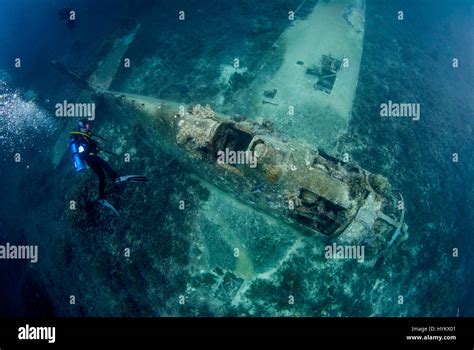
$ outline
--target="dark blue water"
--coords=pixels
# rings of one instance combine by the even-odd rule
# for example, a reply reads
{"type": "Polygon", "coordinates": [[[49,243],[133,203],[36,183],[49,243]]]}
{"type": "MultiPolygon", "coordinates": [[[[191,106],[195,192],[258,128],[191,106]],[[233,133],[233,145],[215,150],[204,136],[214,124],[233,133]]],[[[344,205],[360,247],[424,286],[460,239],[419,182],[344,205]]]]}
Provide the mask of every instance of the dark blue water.
{"type": "MultiPolygon", "coordinates": [[[[89,186],[95,190],[94,176],[80,181],[66,164],[53,165],[51,153],[58,137],[65,132],[66,122],[53,117],[53,102],[77,97],[81,89],[50,65],[51,60],[60,60],[81,76],[87,77],[95,70],[104,42],[140,22],[141,28],[127,53],[144,72],[148,57],[161,56],[160,71],[137,87],[128,73],[119,71],[111,88],[185,102],[201,103],[212,100],[220,92],[209,82],[218,78],[218,65],[241,55],[252,73],[271,50],[271,45],[286,28],[285,14],[300,1],[124,1],[63,1],[3,0],[0,7],[0,94],[8,95],[13,107],[0,120],[0,242],[38,244],[44,259],[34,265],[21,261],[0,261],[0,315],[13,316],[71,315],[76,316],[101,315],[123,316],[164,315],[247,315],[246,305],[233,307],[204,302],[194,307],[174,308],[170,303],[188,284],[201,285],[187,271],[194,244],[188,235],[195,230],[196,212],[183,213],[170,208],[177,193],[190,198],[197,211],[207,200],[207,192],[186,175],[187,170],[159,150],[152,149],[140,138],[145,132],[129,125],[111,125],[126,134],[144,156],[133,170],[152,174],[157,177],[151,202],[140,204],[143,193],[126,190],[125,194],[139,203],[131,208],[122,202],[123,208],[137,215],[129,222],[114,222],[115,228],[109,230],[109,218],[70,219],[64,213],[64,204],[70,194],[89,186]],[[127,232],[141,242],[135,248],[142,253],[131,266],[120,266],[117,256],[106,252],[127,240],[127,232]],[[246,30],[255,18],[267,19],[271,26],[257,37],[246,30]],[[71,26],[57,16],[63,7],[73,7],[78,20],[71,26]],[[190,17],[187,26],[177,27],[175,15],[183,7],[190,17]],[[67,301],[72,293],[81,301],[72,309],[67,301]],[[24,161],[18,164],[11,160],[19,151],[24,161]],[[22,59],[22,69],[14,68],[14,59],[22,59]],[[112,307],[108,302],[115,297],[117,301],[112,307]]],[[[400,315],[391,300],[403,292],[410,305],[404,316],[473,316],[474,187],[473,127],[474,109],[474,3],[470,1],[368,1],[366,7],[366,22],[363,57],[350,128],[343,140],[358,162],[370,171],[384,173],[406,197],[410,237],[401,252],[377,270],[359,272],[360,280],[371,281],[381,276],[389,281],[382,310],[372,310],[371,284],[355,283],[360,302],[356,304],[329,282],[326,298],[316,301],[308,296],[298,309],[301,314],[319,316],[329,300],[337,304],[336,311],[344,315],[400,315]],[[418,101],[423,107],[423,117],[418,125],[406,123],[391,124],[374,122],[373,116],[380,103],[388,99],[418,101]],[[406,14],[402,24],[392,17],[400,8],[406,14]],[[459,58],[460,69],[452,69],[452,57],[459,58]],[[460,163],[452,164],[452,153],[459,153],[460,163]],[[452,248],[459,248],[459,258],[452,258],[452,248]]],[[[273,281],[251,290],[257,315],[268,315],[267,304],[274,316],[286,308],[277,302],[259,303],[277,295],[278,285],[273,281]]],[[[302,256],[278,278],[282,281],[294,274],[292,287],[316,284],[314,271],[297,268],[311,264],[310,256],[306,262],[302,256]]],[[[321,278],[330,281],[332,270],[319,271],[321,278]]],[[[260,233],[272,234],[270,229],[259,227],[260,233]]],[[[234,96],[229,92],[226,97],[230,102],[234,96]]]]}

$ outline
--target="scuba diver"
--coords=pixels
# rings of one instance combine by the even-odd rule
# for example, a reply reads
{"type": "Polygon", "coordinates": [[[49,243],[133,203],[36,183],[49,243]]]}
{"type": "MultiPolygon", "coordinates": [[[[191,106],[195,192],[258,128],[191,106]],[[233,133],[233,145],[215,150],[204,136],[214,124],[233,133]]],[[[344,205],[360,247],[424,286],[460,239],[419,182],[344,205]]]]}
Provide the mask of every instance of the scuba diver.
{"type": "MultiPolygon", "coordinates": [[[[99,198],[98,202],[103,206],[108,208],[118,215],[120,214],[117,211],[106,199],[105,191],[106,179],[106,174],[117,184],[128,182],[149,182],[146,176],[133,175],[121,176],[115,171],[111,167],[105,160],[98,156],[98,154],[101,150],[98,145],[98,141],[93,138],[95,137],[105,141],[105,139],[99,135],[92,135],[90,128],[89,120],[80,120],[78,124],[78,131],[70,132],[71,139],[70,137],[69,147],[72,154],[75,167],[77,172],[81,172],[86,168],[85,163],[95,172],[99,179],[99,198]]],[[[113,154],[113,153],[103,150],[102,151],[113,154]]]]}

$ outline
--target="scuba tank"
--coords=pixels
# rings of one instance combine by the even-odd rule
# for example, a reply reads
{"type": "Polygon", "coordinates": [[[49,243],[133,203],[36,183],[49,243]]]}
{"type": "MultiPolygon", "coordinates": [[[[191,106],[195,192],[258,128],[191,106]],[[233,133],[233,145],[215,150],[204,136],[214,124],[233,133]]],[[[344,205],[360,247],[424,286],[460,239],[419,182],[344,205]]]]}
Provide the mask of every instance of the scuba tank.
{"type": "Polygon", "coordinates": [[[90,147],[89,143],[92,135],[88,128],[90,128],[88,120],[83,119],[78,122],[79,131],[74,131],[69,133],[71,136],[69,143],[69,148],[71,152],[73,159],[74,165],[77,172],[83,171],[86,167],[84,162],[80,155],[90,147]],[[81,132],[82,129],[86,129],[88,132],[81,132]],[[74,135],[81,135],[82,138],[77,137],[74,135]]]}
{"type": "Polygon", "coordinates": [[[75,138],[71,138],[70,141],[69,148],[72,154],[74,165],[77,172],[79,172],[83,171],[86,167],[83,160],[80,157],[80,153],[84,151],[84,146],[80,145],[78,146],[76,141],[75,138]]]}

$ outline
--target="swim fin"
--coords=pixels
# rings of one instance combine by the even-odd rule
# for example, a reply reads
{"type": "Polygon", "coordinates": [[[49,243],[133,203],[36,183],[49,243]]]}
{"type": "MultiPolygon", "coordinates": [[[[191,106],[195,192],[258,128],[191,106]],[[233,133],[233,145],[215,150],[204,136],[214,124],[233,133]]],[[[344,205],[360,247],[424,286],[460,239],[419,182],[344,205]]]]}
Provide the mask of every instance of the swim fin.
{"type": "Polygon", "coordinates": [[[98,201],[100,204],[114,212],[116,215],[120,217],[120,215],[118,211],[105,199],[99,199],[98,201]]]}
{"type": "Polygon", "coordinates": [[[148,178],[146,176],[136,175],[129,175],[125,176],[121,176],[116,179],[115,182],[117,184],[125,182],[148,182],[148,178]]]}

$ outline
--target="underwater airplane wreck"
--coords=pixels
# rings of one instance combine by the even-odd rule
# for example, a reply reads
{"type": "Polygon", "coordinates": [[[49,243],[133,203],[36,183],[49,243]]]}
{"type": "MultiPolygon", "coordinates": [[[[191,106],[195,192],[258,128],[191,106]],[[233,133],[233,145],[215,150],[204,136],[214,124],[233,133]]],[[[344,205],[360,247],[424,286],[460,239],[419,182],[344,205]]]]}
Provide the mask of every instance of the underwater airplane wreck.
{"type": "Polygon", "coordinates": [[[237,122],[212,110],[209,106],[194,105],[186,107],[177,103],[145,96],[101,90],[97,90],[98,101],[113,109],[113,113],[132,112],[135,117],[143,119],[156,135],[163,150],[191,167],[198,176],[253,208],[271,215],[303,232],[314,234],[341,245],[365,245],[367,260],[380,256],[386,249],[401,241],[406,235],[403,200],[401,196],[393,192],[387,179],[380,175],[371,173],[352,162],[345,162],[327,154],[322,150],[313,149],[300,140],[280,136],[268,126],[249,120],[237,122]],[[237,154],[253,154],[256,158],[255,164],[231,164],[221,161],[217,155],[225,151],[237,154]]]}
{"type": "MultiPolygon", "coordinates": [[[[118,63],[126,50],[127,45],[116,45],[119,49],[113,50],[101,61],[96,72],[86,81],[56,61],[52,62],[55,67],[66,74],[85,90],[89,91],[88,96],[107,109],[107,115],[126,115],[140,121],[151,133],[147,136],[157,140],[162,150],[189,166],[198,177],[256,210],[270,215],[306,234],[316,235],[332,243],[349,246],[365,246],[365,261],[374,263],[379,257],[408,237],[403,198],[392,190],[390,183],[385,177],[371,173],[353,162],[340,160],[328,154],[323,149],[315,149],[299,137],[290,137],[274,131],[270,123],[259,123],[250,118],[240,122],[218,113],[208,106],[196,105],[187,106],[179,103],[141,95],[110,91],[110,83],[118,68],[118,63]],[[233,164],[229,162],[222,162],[219,155],[225,152],[255,156],[255,164],[233,164]]],[[[331,92],[322,80],[317,92],[312,91],[308,101],[315,98],[321,106],[336,104],[342,99],[345,107],[343,115],[348,114],[352,103],[343,99],[354,95],[358,72],[358,65],[354,64],[355,68],[339,76],[344,82],[333,87],[335,78],[331,82],[331,92]]],[[[349,21],[340,16],[348,34],[344,32],[338,45],[348,52],[353,52],[355,62],[360,61],[363,31],[349,21]]],[[[298,34],[307,33],[310,37],[317,28],[319,15],[332,18],[326,11],[346,11],[346,5],[334,8],[321,6],[308,21],[301,21],[302,29],[298,29],[298,34]]],[[[333,44],[329,41],[317,44],[314,49],[339,55],[333,44]]],[[[292,79],[294,87],[282,95],[287,97],[295,90],[301,91],[308,78],[292,79]]],[[[262,87],[250,88],[249,93],[255,96],[279,81],[278,75],[262,87]]],[[[273,105],[262,104],[255,110],[258,115],[272,115],[273,105]]],[[[291,59],[287,66],[290,75],[295,76],[294,64],[291,59]]],[[[291,36],[295,28],[291,28],[281,37],[291,36]]],[[[350,9],[361,9],[353,5],[350,9]]],[[[278,84],[280,91],[284,84],[278,84]]],[[[135,28],[129,36],[136,33],[135,28]]]]}

